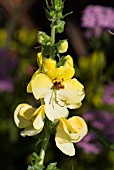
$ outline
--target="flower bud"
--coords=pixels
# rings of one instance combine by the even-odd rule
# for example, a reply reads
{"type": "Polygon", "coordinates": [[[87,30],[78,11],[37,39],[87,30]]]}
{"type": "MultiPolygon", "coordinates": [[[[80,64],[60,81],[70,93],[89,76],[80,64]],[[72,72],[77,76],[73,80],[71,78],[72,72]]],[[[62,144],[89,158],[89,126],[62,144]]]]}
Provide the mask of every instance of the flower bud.
{"type": "Polygon", "coordinates": [[[67,40],[62,40],[60,44],[59,44],[57,48],[59,53],[65,53],[66,52],[68,48],[68,44],[67,40]]]}
{"type": "Polygon", "coordinates": [[[64,30],[65,22],[60,20],[58,20],[56,26],[56,32],[58,33],[62,33],[64,30]]]}
{"type": "Polygon", "coordinates": [[[38,44],[39,43],[43,45],[45,45],[46,42],[49,41],[50,38],[45,32],[39,31],[37,37],[38,44]]]}

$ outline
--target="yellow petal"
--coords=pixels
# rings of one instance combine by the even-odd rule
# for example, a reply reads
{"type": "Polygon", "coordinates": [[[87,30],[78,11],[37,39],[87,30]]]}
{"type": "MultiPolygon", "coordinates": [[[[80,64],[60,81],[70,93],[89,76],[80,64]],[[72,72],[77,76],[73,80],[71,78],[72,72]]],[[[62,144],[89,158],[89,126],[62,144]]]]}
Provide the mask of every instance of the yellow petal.
{"type": "Polygon", "coordinates": [[[69,133],[69,132],[66,125],[62,119],[63,118],[61,118],[57,127],[57,128],[56,132],[57,130],[55,138],[59,143],[66,143],[71,141],[71,139],[69,133]]]}
{"type": "Polygon", "coordinates": [[[77,103],[67,104],[67,107],[70,109],[75,109],[79,108],[82,104],[82,102],[77,103]]]}
{"type": "Polygon", "coordinates": [[[67,67],[73,67],[73,60],[71,56],[70,55],[66,55],[68,56],[65,56],[65,61],[66,59],[64,66],[67,67]]]}
{"type": "Polygon", "coordinates": [[[42,53],[40,51],[37,55],[37,60],[39,68],[41,68],[43,61],[42,53]]]}
{"type": "Polygon", "coordinates": [[[71,104],[80,103],[83,99],[85,96],[84,88],[82,84],[80,83],[79,82],[79,81],[74,78],[75,79],[71,79],[67,81],[66,81],[62,84],[64,84],[64,89],[60,89],[59,92],[60,97],[61,95],[61,99],[66,100],[66,104],[71,104]]]}
{"type": "Polygon", "coordinates": [[[47,71],[52,69],[56,67],[56,61],[50,58],[46,59],[44,59],[43,64],[43,69],[44,73],[47,73],[47,71]]]}
{"type": "Polygon", "coordinates": [[[31,80],[27,86],[27,91],[28,93],[32,93],[32,89],[31,82],[33,80],[36,75],[40,73],[40,72],[39,68],[33,75],[31,79],[31,80]]]}
{"type": "Polygon", "coordinates": [[[24,128],[30,126],[32,123],[31,122],[20,115],[20,111],[22,107],[26,106],[26,105],[24,102],[23,104],[19,104],[15,110],[14,113],[14,120],[17,126],[18,127],[20,128],[24,128]]]}
{"type": "Polygon", "coordinates": [[[47,116],[49,120],[53,121],[57,119],[60,119],[62,117],[67,117],[69,112],[68,113],[68,109],[66,107],[65,103],[59,100],[57,97],[56,101],[57,100],[56,102],[55,99],[53,95],[52,96],[53,92],[51,89],[51,93],[44,99],[45,101],[45,110],[46,116],[47,116]]]}
{"type": "Polygon", "coordinates": [[[55,138],[56,144],[56,146],[65,154],[70,156],[74,156],[75,154],[75,149],[73,144],[69,142],[67,143],[59,143],[55,138]]]}
{"type": "Polygon", "coordinates": [[[69,68],[62,66],[58,67],[60,68],[54,68],[50,70],[47,71],[47,75],[51,78],[49,79],[53,79],[52,80],[56,78],[60,79],[64,79],[64,81],[68,80],[72,78],[75,72],[74,68],[70,67],[69,68]]]}
{"type": "Polygon", "coordinates": [[[34,97],[38,100],[40,98],[44,98],[46,96],[53,85],[51,81],[48,76],[44,75],[46,74],[39,73],[41,74],[37,74],[34,78],[35,79],[31,80],[32,91],[34,95],[34,97]]]}
{"type": "Polygon", "coordinates": [[[32,126],[30,126],[26,128],[22,131],[21,132],[21,136],[25,137],[26,136],[33,136],[39,133],[40,133],[39,130],[34,129],[32,126]]]}
{"type": "Polygon", "coordinates": [[[75,131],[75,130],[70,124],[67,119],[63,118],[61,118],[61,122],[62,122],[64,126],[63,126],[65,130],[65,125],[68,131],[67,133],[71,132],[70,133],[76,132],[75,131]]]}
{"type": "Polygon", "coordinates": [[[44,115],[44,105],[41,105],[37,110],[37,115],[33,123],[33,127],[38,130],[41,131],[43,129],[44,125],[44,121],[43,120],[45,116],[44,115]]]}
{"type": "Polygon", "coordinates": [[[21,116],[28,120],[32,119],[30,118],[34,116],[34,112],[36,111],[36,108],[35,108],[30,105],[26,104],[22,107],[21,108],[19,114],[21,116]]]}
{"type": "Polygon", "coordinates": [[[69,80],[70,79],[74,76],[75,70],[73,67],[67,67],[65,68],[64,66],[64,71],[62,75],[62,77],[64,80],[65,81],[69,80]]]}
{"type": "Polygon", "coordinates": [[[50,70],[47,71],[47,74],[52,80],[56,78],[60,78],[58,79],[62,78],[63,72],[64,72],[64,68],[65,67],[61,66],[58,68],[54,68],[50,70]]]}
{"type": "Polygon", "coordinates": [[[75,133],[71,133],[70,135],[72,139],[72,142],[78,142],[86,135],[88,130],[87,129],[87,125],[83,118],[82,118],[78,116],[73,116],[73,117],[68,119],[68,121],[71,125],[73,129],[74,128],[75,129],[75,133]]]}

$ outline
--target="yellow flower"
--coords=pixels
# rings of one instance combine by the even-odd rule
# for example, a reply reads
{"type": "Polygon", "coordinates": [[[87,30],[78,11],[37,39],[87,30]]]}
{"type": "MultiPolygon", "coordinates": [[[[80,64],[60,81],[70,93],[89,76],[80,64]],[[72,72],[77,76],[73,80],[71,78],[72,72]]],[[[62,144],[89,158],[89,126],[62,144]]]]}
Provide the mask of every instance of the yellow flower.
{"type": "Polygon", "coordinates": [[[55,66],[55,62],[56,61],[52,62],[51,59],[47,59],[47,60],[45,64],[45,60],[43,65],[44,66],[45,74],[43,73],[41,73],[33,75],[33,77],[30,82],[31,86],[31,89],[29,89],[29,85],[28,84],[27,90],[28,92],[32,92],[34,96],[37,100],[40,98],[44,98],[45,104],[45,113],[49,120],[53,121],[62,117],[67,117],[68,115],[68,111],[67,107],[71,109],[73,109],[77,108],[81,106],[81,102],[85,96],[84,89],[83,85],[75,78],[72,79],[73,75],[74,75],[75,71],[73,67],[73,63],[72,59],[69,55],[65,57],[66,61],[65,61],[64,65],[57,68],[55,66]],[[49,65],[49,63],[52,63],[52,64],[49,65]],[[50,68],[51,66],[51,70],[50,68]]]}
{"type": "Polygon", "coordinates": [[[23,129],[25,130],[21,131],[21,135],[24,137],[25,136],[32,136],[37,134],[41,132],[44,126],[44,121],[43,123],[44,115],[44,105],[42,105],[37,109],[33,107],[32,106],[25,103],[21,103],[23,104],[19,104],[15,110],[14,115],[14,120],[17,126],[17,127],[21,128],[25,128],[23,129]]]}
{"type": "Polygon", "coordinates": [[[65,154],[70,156],[74,156],[75,154],[75,149],[73,143],[76,143],[80,141],[87,133],[87,127],[86,123],[83,118],[82,118],[78,116],[73,116],[71,119],[70,117],[67,121],[65,118],[61,118],[57,127],[57,130],[55,138],[56,146],[65,154]]]}

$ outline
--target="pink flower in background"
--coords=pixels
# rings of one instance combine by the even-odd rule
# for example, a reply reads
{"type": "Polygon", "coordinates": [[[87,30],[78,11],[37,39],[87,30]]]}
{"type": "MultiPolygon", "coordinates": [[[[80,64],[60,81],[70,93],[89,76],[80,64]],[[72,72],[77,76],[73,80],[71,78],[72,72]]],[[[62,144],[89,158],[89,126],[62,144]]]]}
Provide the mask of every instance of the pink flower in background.
{"type": "Polygon", "coordinates": [[[83,11],[82,14],[81,23],[82,21],[81,26],[88,29],[86,34],[87,34],[88,38],[89,37],[93,35],[96,37],[97,37],[101,35],[103,30],[106,29],[114,30],[114,9],[111,7],[106,7],[99,5],[91,5],[87,6],[83,11]]]}

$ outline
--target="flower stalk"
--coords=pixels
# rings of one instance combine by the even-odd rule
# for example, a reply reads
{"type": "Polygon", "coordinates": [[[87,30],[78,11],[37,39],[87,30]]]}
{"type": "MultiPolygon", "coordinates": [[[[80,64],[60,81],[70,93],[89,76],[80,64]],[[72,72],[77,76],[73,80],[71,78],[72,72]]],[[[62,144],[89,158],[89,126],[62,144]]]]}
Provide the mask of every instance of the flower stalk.
{"type": "Polygon", "coordinates": [[[39,156],[40,160],[39,165],[43,165],[44,164],[44,160],[46,152],[48,145],[51,134],[49,130],[45,129],[45,134],[42,144],[39,156]]]}
{"type": "Polygon", "coordinates": [[[56,25],[52,24],[51,31],[51,39],[50,52],[50,58],[54,59],[55,55],[54,42],[55,44],[55,26],[56,25]]]}
{"type": "MultiPolygon", "coordinates": [[[[79,141],[86,135],[87,131],[87,126],[85,122],[81,117],[75,116],[67,120],[69,113],[69,109],[76,109],[80,107],[82,103],[82,101],[85,96],[84,87],[77,79],[73,77],[75,73],[75,70],[73,66],[73,60],[70,55],[64,56],[59,55],[66,52],[68,48],[68,44],[67,40],[60,40],[59,42],[55,42],[55,33],[62,33],[64,30],[65,21],[61,20],[65,17],[62,14],[64,6],[64,2],[61,0],[55,0],[51,1],[50,7],[46,0],[47,8],[45,10],[48,20],[51,21],[51,34],[49,37],[45,32],[39,31],[37,38],[42,47],[41,51],[37,55],[37,60],[39,68],[33,75],[27,87],[27,93],[33,93],[34,97],[41,102],[41,106],[37,108],[25,103],[20,104],[16,109],[14,113],[14,119],[17,127],[25,129],[21,133],[22,137],[29,136],[33,136],[42,132],[43,134],[43,139],[39,140],[39,142],[42,142],[39,155],[36,153],[32,154],[31,164],[27,170],[42,170],[45,168],[44,163],[46,151],[47,150],[51,134],[51,133],[55,133],[55,138],[56,146],[65,154],[71,156],[75,156],[75,149],[73,144],[79,141]],[[55,57],[59,56],[59,62],[55,61],[55,57]]],[[[46,170],[58,170],[55,163],[49,165],[46,170]]]]}

